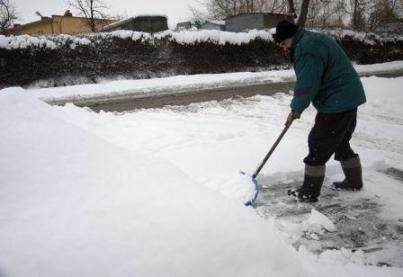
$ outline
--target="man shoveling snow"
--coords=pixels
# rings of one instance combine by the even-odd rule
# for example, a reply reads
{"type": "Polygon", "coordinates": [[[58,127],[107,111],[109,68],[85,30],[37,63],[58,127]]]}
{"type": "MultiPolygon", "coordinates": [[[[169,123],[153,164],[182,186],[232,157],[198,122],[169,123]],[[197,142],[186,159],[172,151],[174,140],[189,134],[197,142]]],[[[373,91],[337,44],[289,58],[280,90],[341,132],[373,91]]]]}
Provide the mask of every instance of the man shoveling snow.
{"type": "Polygon", "coordinates": [[[338,44],[331,38],[323,34],[308,31],[288,21],[281,21],[276,28],[275,41],[290,57],[293,64],[297,79],[294,89],[294,94],[291,104],[291,111],[286,124],[290,124],[294,119],[299,118],[302,112],[312,103],[318,112],[315,119],[315,123],[308,137],[309,153],[304,159],[305,167],[304,185],[287,193],[303,201],[314,202],[318,200],[325,175],[325,165],[332,155],[335,154],[335,160],[340,161],[345,177],[345,181],[334,183],[336,188],[358,190],[362,189],[362,171],[359,156],[351,148],[349,143],[356,126],[357,107],[366,102],[364,90],[357,73],[346,55],[338,44]]]}

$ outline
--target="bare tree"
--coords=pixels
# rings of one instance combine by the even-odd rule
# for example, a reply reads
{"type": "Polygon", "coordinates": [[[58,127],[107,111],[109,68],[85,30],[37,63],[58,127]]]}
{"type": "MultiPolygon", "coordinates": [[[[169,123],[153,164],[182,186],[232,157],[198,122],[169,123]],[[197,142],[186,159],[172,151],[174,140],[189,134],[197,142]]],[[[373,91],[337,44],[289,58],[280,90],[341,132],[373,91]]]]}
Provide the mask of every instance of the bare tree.
{"type": "Polygon", "coordinates": [[[295,17],[296,15],[294,1],[295,0],[289,0],[287,1],[288,3],[288,11],[289,13],[294,15],[295,17]]]}
{"type": "Polygon", "coordinates": [[[401,0],[349,0],[349,6],[345,12],[351,16],[351,27],[356,30],[364,30],[364,31],[376,29],[379,26],[391,22],[399,17],[399,5],[401,2],[401,0]]]}
{"type": "Polygon", "coordinates": [[[313,27],[317,27],[324,28],[338,26],[336,27],[341,27],[345,26],[344,22],[347,22],[349,17],[349,9],[347,5],[346,7],[347,1],[343,0],[311,0],[306,22],[305,26],[313,27]]]}
{"type": "Polygon", "coordinates": [[[6,30],[12,26],[14,21],[17,19],[16,13],[16,9],[14,3],[13,3],[9,0],[0,0],[0,34],[2,34],[6,32],[6,30]]]}
{"type": "Polygon", "coordinates": [[[223,19],[230,16],[234,15],[238,13],[238,1],[234,0],[208,0],[205,4],[208,16],[206,16],[210,19],[223,19]]]}
{"type": "Polygon", "coordinates": [[[356,30],[360,30],[365,29],[366,22],[365,17],[365,10],[369,10],[368,3],[367,1],[363,0],[352,0],[351,2],[352,8],[351,6],[352,12],[351,25],[352,29],[356,30]]]}
{"type": "Polygon", "coordinates": [[[305,26],[306,21],[309,9],[309,6],[310,0],[303,0],[301,6],[300,12],[298,18],[297,25],[302,26],[302,27],[305,26]]]}
{"type": "Polygon", "coordinates": [[[367,23],[367,25],[368,29],[373,30],[382,25],[393,22],[397,17],[398,19],[398,12],[400,12],[395,9],[398,7],[398,1],[384,0],[375,0],[372,4],[368,18],[367,23]]]}
{"type": "Polygon", "coordinates": [[[289,11],[288,0],[267,0],[265,1],[264,1],[262,10],[265,12],[276,13],[293,13],[289,11]]]}
{"type": "Polygon", "coordinates": [[[97,31],[96,20],[102,18],[107,18],[106,13],[107,7],[103,0],[70,0],[70,5],[79,11],[80,15],[81,15],[87,19],[87,22],[92,32],[96,32],[97,31]]]}
{"type": "MultiPolygon", "coordinates": [[[[301,26],[305,26],[305,24],[307,17],[309,9],[309,6],[310,0],[301,0],[300,8],[299,10],[299,14],[297,22],[297,25],[301,26]]],[[[293,14],[296,15],[295,2],[300,2],[300,1],[288,0],[288,11],[293,14]]]]}
{"type": "Polygon", "coordinates": [[[212,19],[208,14],[192,6],[190,6],[188,7],[192,15],[189,19],[189,21],[193,22],[198,28],[205,22],[211,19],[212,19]]]}
{"type": "MultiPolygon", "coordinates": [[[[299,15],[297,25],[304,26],[308,15],[309,9],[310,0],[207,0],[204,4],[206,8],[208,16],[212,19],[224,19],[228,17],[244,13],[271,12],[276,13],[291,14],[296,16],[296,12],[295,5],[299,5],[299,15]]],[[[196,14],[194,9],[192,14],[196,14]]]]}
{"type": "MultiPolygon", "coordinates": [[[[208,0],[201,5],[204,5],[207,11],[207,16],[203,16],[212,19],[224,19],[236,15],[243,13],[251,13],[264,12],[265,10],[267,0],[208,0]]],[[[198,15],[200,18],[200,11],[192,7],[189,7],[193,15],[198,15]]]]}

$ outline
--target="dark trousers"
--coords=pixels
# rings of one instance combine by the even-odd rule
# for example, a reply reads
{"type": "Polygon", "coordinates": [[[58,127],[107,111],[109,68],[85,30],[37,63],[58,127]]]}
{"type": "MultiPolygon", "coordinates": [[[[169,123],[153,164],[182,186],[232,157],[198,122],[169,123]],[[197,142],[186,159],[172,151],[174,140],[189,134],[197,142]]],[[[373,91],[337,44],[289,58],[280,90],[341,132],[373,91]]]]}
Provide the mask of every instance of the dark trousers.
{"type": "Polygon", "coordinates": [[[340,113],[330,114],[318,113],[315,119],[315,123],[308,137],[309,153],[304,162],[308,165],[314,166],[325,165],[334,153],[335,155],[335,160],[341,161],[359,156],[351,149],[350,142],[351,138],[356,126],[357,112],[357,108],[352,110],[340,113]]]}

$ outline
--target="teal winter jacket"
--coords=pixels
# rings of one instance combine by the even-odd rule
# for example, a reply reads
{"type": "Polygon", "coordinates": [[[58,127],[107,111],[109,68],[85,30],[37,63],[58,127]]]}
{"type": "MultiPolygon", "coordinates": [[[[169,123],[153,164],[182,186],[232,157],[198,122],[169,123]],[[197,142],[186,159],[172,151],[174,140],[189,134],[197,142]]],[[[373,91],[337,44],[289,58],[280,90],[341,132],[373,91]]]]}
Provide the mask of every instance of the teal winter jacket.
{"type": "Polygon", "coordinates": [[[366,98],[362,84],[357,73],[345,53],[335,40],[325,34],[311,32],[300,27],[294,37],[293,44],[291,51],[291,57],[296,75],[297,79],[294,88],[294,95],[291,104],[291,109],[295,111],[301,112],[308,107],[311,102],[318,111],[324,113],[337,113],[351,110],[366,102],[366,98]]]}

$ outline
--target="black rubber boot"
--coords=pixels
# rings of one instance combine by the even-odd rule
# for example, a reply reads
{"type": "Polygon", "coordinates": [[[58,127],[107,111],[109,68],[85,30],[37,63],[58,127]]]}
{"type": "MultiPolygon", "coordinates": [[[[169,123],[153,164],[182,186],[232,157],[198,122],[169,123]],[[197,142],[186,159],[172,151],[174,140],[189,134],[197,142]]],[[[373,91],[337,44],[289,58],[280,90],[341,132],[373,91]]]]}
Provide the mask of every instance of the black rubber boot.
{"type": "Polygon", "coordinates": [[[319,166],[315,166],[305,165],[305,172],[304,181],[303,185],[299,188],[295,190],[289,190],[288,193],[289,195],[297,197],[300,201],[305,202],[317,202],[325,176],[325,165],[319,166]]]}
{"type": "Polygon", "coordinates": [[[359,157],[358,156],[348,160],[342,161],[341,162],[342,168],[345,175],[345,179],[343,181],[339,182],[334,182],[333,184],[336,188],[340,189],[351,190],[361,190],[363,186],[362,175],[362,169],[359,157]]]}

